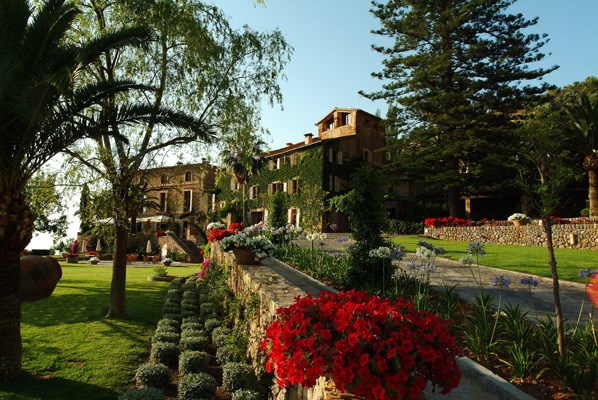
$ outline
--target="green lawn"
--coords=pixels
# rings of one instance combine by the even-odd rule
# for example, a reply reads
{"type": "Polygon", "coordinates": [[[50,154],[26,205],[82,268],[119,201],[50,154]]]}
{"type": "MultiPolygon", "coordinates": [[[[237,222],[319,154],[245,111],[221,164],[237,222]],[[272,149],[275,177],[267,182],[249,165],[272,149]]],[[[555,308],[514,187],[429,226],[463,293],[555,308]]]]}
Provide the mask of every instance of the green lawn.
{"type": "MultiPolygon", "coordinates": [[[[486,255],[479,260],[482,265],[540,276],[551,277],[548,263],[548,250],[543,247],[527,246],[529,247],[486,243],[485,245],[486,255]]],[[[569,249],[555,249],[559,279],[581,282],[586,280],[578,277],[579,269],[586,268],[598,269],[598,251],[569,249]]],[[[448,252],[443,256],[457,261],[467,253],[467,242],[440,240],[415,236],[397,236],[392,238],[393,243],[399,243],[405,245],[408,251],[414,252],[418,241],[425,240],[437,246],[444,247],[448,252]]]]}
{"type": "MultiPolygon", "coordinates": [[[[113,399],[132,383],[132,377],[138,365],[148,356],[149,342],[161,313],[162,304],[168,285],[167,283],[146,281],[147,276],[152,274],[152,267],[132,267],[127,270],[127,320],[110,320],[104,318],[108,308],[110,283],[112,271],[110,266],[92,266],[85,264],[63,264],[63,276],[52,296],[44,300],[23,305],[22,316],[23,368],[28,374],[19,381],[0,384],[0,399],[12,400],[31,399],[81,399],[90,400],[113,399]]],[[[196,267],[169,267],[170,275],[186,276],[198,271],[196,267]]]]}

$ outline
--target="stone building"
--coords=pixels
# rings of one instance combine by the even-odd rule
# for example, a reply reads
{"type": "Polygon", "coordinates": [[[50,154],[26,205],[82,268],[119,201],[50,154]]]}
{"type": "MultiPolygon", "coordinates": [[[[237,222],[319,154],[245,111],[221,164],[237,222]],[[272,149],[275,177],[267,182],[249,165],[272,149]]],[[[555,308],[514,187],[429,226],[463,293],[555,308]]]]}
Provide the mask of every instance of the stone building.
{"type": "Polygon", "coordinates": [[[153,230],[170,228],[182,238],[196,243],[198,239],[198,232],[190,223],[204,227],[207,214],[210,209],[211,194],[209,193],[214,187],[216,167],[205,162],[195,164],[180,165],[148,169],[139,171],[139,179],[147,184],[146,193],[146,204],[137,216],[137,231],[147,230],[149,228],[153,230]]]}
{"type": "MultiPolygon", "coordinates": [[[[325,211],[325,199],[346,193],[352,189],[351,175],[359,165],[366,164],[381,168],[385,161],[385,153],[378,150],[384,147],[384,127],[380,118],[362,110],[351,108],[335,108],[315,124],[317,128],[317,137],[310,133],[304,135],[304,140],[296,143],[287,143],[285,147],[273,150],[264,154],[266,161],[258,173],[251,177],[246,189],[246,198],[249,224],[267,220],[270,198],[277,192],[284,193],[287,221],[292,224],[309,229],[329,231],[334,223],[339,231],[348,231],[348,222],[345,216],[336,212],[325,211]]],[[[229,175],[221,175],[218,180],[220,207],[226,207],[227,202],[239,205],[242,200],[242,185],[229,175]]]]}

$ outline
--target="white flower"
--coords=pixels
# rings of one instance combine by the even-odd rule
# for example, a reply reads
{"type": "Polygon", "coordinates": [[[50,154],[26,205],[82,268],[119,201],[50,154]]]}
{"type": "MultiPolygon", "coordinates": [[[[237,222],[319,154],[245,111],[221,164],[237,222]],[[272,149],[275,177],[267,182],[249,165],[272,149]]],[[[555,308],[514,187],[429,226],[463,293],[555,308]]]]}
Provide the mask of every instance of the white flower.
{"type": "Polygon", "coordinates": [[[370,250],[369,255],[370,257],[377,258],[381,258],[385,259],[390,258],[390,257],[392,250],[391,248],[382,246],[382,247],[375,249],[370,250]]]}
{"type": "Polygon", "coordinates": [[[508,221],[522,220],[526,220],[527,221],[531,220],[530,218],[525,215],[527,214],[519,213],[515,213],[508,217],[508,221]]]}

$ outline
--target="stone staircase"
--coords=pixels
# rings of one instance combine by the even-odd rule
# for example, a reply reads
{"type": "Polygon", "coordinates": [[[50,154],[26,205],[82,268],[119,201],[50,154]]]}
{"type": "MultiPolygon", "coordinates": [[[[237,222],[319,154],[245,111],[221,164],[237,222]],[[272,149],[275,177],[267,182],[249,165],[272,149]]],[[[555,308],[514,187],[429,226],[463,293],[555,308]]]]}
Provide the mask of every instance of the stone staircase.
{"type": "Polygon", "coordinates": [[[185,253],[189,258],[189,262],[194,263],[199,263],[203,261],[203,258],[198,247],[193,241],[181,239],[176,235],[172,233],[169,233],[168,236],[171,241],[170,247],[172,244],[181,251],[185,253]]]}

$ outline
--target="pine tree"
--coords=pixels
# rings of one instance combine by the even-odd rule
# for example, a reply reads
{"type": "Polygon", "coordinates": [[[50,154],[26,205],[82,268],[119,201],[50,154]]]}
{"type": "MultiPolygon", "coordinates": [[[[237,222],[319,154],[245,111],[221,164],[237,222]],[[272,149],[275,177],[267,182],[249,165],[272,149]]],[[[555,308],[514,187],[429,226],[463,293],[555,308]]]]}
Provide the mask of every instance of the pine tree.
{"type": "Polygon", "coordinates": [[[80,203],[78,214],[80,219],[80,226],[79,231],[84,234],[91,231],[92,226],[89,215],[89,209],[90,191],[88,185],[84,184],[81,192],[80,203]]]}
{"type": "Polygon", "coordinates": [[[522,33],[537,23],[537,18],[528,21],[521,14],[513,15],[506,11],[516,0],[391,0],[384,3],[373,2],[372,13],[380,20],[382,27],[374,32],[391,40],[391,46],[373,45],[375,50],[385,55],[383,71],[371,75],[384,81],[382,90],[372,93],[363,94],[372,99],[385,99],[389,105],[388,125],[398,137],[390,151],[393,157],[390,167],[394,174],[425,182],[428,191],[448,194],[450,215],[460,215],[459,197],[463,191],[495,189],[504,176],[505,159],[510,156],[513,114],[522,108],[525,100],[548,89],[547,85],[530,85],[521,83],[536,80],[558,67],[532,69],[528,64],[544,59],[541,49],[548,41],[546,35],[528,34],[522,33]]]}

